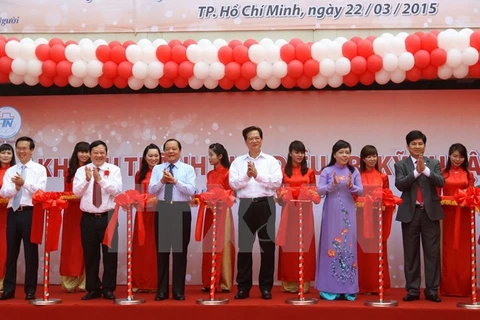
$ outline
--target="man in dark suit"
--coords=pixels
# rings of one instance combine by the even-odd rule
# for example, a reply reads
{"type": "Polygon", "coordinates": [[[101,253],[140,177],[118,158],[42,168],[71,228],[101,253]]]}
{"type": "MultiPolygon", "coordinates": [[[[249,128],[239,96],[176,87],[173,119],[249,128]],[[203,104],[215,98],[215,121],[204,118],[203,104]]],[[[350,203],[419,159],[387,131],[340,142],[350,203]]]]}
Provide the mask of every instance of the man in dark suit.
{"type": "Polygon", "coordinates": [[[435,302],[442,302],[437,293],[440,280],[440,227],[439,220],[443,219],[443,213],[436,187],[443,187],[445,182],[441,173],[439,161],[423,157],[427,138],[421,131],[415,130],[407,133],[406,142],[410,157],[395,163],[395,185],[402,193],[401,197],[403,201],[399,207],[396,220],[402,222],[402,233],[404,253],[404,267],[407,294],[402,300],[407,301],[419,300],[421,279],[420,264],[420,237],[422,242],[424,257],[426,285],[424,292],[426,299],[435,302]]]}

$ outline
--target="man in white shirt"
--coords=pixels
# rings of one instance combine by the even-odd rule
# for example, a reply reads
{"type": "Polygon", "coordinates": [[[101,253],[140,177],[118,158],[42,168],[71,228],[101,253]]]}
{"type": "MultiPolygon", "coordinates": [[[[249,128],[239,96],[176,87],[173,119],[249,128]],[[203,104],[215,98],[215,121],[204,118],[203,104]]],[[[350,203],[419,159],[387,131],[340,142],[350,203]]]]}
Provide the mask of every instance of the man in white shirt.
{"type": "Polygon", "coordinates": [[[238,291],[234,299],[244,299],[249,297],[249,293],[252,286],[252,253],[253,245],[257,232],[261,251],[261,264],[259,276],[259,286],[262,298],[267,300],[272,298],[271,291],[273,284],[275,252],[275,205],[273,197],[276,191],[280,187],[282,180],[282,172],[278,161],[272,156],[266,154],[261,151],[263,135],[261,128],[254,126],[243,129],[242,134],[249,151],[246,155],[239,156],[232,162],[229,173],[229,184],[235,190],[240,202],[238,218],[239,249],[237,263],[237,275],[238,291]]]}
{"type": "Polygon", "coordinates": [[[26,296],[25,300],[30,300],[35,299],[35,293],[37,285],[38,261],[38,244],[31,243],[30,238],[32,223],[33,210],[32,197],[37,190],[46,190],[47,176],[45,167],[37,163],[32,161],[32,156],[35,146],[34,141],[29,137],[24,136],[17,139],[15,144],[16,152],[19,163],[9,168],[4,175],[2,187],[0,191],[0,196],[4,198],[9,198],[7,218],[7,252],[6,271],[4,282],[3,294],[0,296],[0,300],[5,300],[14,298],[16,285],[17,271],[17,261],[20,249],[21,241],[23,241],[25,260],[25,276],[24,289],[26,296]]]}
{"type": "Polygon", "coordinates": [[[92,162],[79,168],[74,176],[73,191],[76,196],[81,198],[80,208],[83,212],[81,220],[81,236],[85,265],[87,294],[81,300],[89,300],[102,297],[109,300],[115,299],[114,292],[116,288],[118,244],[118,232],[116,228],[111,250],[102,243],[106,229],[115,206],[114,198],[122,192],[122,178],[120,168],[112,164],[106,163],[108,149],[105,142],[98,140],[91,143],[89,148],[92,162]],[[101,282],[99,276],[100,248],[102,252],[104,272],[101,282]]]}

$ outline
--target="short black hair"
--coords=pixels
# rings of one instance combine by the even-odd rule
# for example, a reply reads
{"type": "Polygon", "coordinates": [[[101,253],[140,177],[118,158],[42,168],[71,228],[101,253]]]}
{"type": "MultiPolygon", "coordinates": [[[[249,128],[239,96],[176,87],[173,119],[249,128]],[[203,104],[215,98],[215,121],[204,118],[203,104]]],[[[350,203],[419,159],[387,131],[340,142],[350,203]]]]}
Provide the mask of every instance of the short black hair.
{"type": "Polygon", "coordinates": [[[107,153],[108,153],[108,148],[105,142],[104,142],[100,140],[96,140],[92,142],[89,147],[89,151],[91,152],[93,148],[97,147],[98,146],[102,145],[104,146],[107,153]]]}
{"type": "Polygon", "coordinates": [[[414,131],[410,131],[406,136],[406,142],[408,146],[413,140],[422,139],[423,143],[426,144],[427,139],[425,135],[421,131],[417,130],[412,130],[414,131]]]}
{"type": "Polygon", "coordinates": [[[167,140],[166,140],[164,144],[163,145],[163,149],[165,152],[166,145],[168,142],[172,142],[172,141],[176,142],[179,148],[179,150],[183,150],[182,149],[181,143],[176,139],[172,138],[167,140]]]}
{"type": "Polygon", "coordinates": [[[19,138],[18,138],[15,143],[15,147],[17,147],[18,143],[22,141],[26,141],[29,142],[29,148],[30,150],[34,150],[35,148],[35,144],[32,138],[31,138],[27,136],[23,136],[19,138]]]}
{"type": "Polygon", "coordinates": [[[258,131],[261,139],[263,139],[263,132],[261,128],[257,126],[250,126],[244,129],[243,128],[242,134],[244,138],[245,142],[247,140],[247,136],[249,132],[254,131],[258,131]]]}

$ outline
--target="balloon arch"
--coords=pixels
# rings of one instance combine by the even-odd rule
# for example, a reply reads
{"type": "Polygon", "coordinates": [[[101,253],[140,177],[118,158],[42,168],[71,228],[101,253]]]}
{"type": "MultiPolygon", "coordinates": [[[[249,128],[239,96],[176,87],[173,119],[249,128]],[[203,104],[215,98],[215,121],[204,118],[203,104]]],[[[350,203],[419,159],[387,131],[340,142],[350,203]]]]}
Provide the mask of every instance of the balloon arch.
{"type": "Polygon", "coordinates": [[[258,41],[251,39],[245,41],[217,39],[213,41],[202,39],[197,42],[190,39],[185,41],[157,39],[153,41],[146,39],[125,42],[83,39],[77,42],[72,40],[64,42],[60,39],[6,38],[0,35],[0,83],[5,83],[63,87],[69,85],[76,87],[84,85],[90,88],[98,86],[107,89],[113,86],[138,90],[144,86],[152,90],[158,86],[165,88],[173,87],[199,89],[203,87],[214,89],[219,86],[226,91],[234,87],[240,90],[252,89],[261,90],[266,87],[273,89],[280,87],[306,89],[312,86],[318,89],[328,86],[336,88],[343,84],[352,87],[360,83],[368,86],[375,82],[382,85],[390,82],[401,83],[407,80],[413,82],[425,79],[480,78],[480,31],[465,29],[458,31],[449,29],[444,31],[418,32],[411,34],[403,32],[396,35],[385,33],[378,37],[325,39],[315,42],[304,42],[299,39],[286,40],[280,39],[275,41],[267,38],[258,41]]]}

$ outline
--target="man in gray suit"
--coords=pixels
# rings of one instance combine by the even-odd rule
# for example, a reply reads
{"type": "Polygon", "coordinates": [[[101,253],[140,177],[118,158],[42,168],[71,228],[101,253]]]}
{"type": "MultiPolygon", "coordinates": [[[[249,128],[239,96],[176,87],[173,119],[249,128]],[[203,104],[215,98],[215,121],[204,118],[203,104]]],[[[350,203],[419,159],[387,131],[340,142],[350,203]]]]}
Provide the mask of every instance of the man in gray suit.
{"type": "Polygon", "coordinates": [[[419,300],[421,279],[420,264],[420,236],[422,242],[424,257],[426,285],[424,292],[426,299],[435,302],[442,302],[437,293],[440,281],[440,227],[439,220],[443,219],[443,213],[436,187],[443,187],[445,182],[440,169],[439,161],[423,157],[427,138],[421,131],[415,130],[407,133],[406,142],[410,157],[395,163],[395,185],[402,193],[401,197],[403,201],[399,206],[396,220],[402,222],[402,233],[404,253],[404,267],[407,294],[402,300],[407,301],[419,300]]]}

